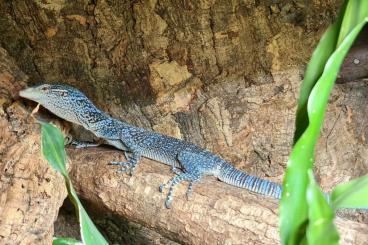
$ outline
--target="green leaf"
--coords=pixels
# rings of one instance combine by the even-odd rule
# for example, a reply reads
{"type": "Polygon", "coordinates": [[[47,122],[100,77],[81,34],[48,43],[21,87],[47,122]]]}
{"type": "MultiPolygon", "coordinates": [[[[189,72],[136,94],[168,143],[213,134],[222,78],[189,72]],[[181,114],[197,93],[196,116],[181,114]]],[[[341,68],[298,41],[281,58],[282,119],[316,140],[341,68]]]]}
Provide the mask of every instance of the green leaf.
{"type": "Polygon", "coordinates": [[[77,240],[73,238],[68,238],[54,237],[52,244],[53,245],[83,245],[83,243],[82,242],[77,240]]]}
{"type": "MultiPolygon", "coordinates": [[[[343,14],[339,14],[337,19],[334,24],[329,27],[323,35],[320,40],[312,55],[311,59],[308,64],[307,68],[305,72],[303,82],[301,86],[296,117],[296,124],[294,136],[294,143],[298,140],[307,127],[309,123],[308,115],[307,110],[307,105],[309,96],[315,84],[323,73],[324,67],[327,61],[335,49],[338,35],[343,16],[343,14]]],[[[346,1],[341,8],[340,12],[344,13],[346,1]]]]}
{"type": "Polygon", "coordinates": [[[282,198],[280,205],[280,220],[281,224],[280,231],[283,244],[297,244],[305,240],[304,233],[309,221],[308,216],[308,206],[306,198],[306,192],[309,181],[307,172],[313,168],[315,146],[319,136],[329,95],[336,79],[339,70],[344,58],[355,39],[367,20],[367,18],[353,28],[329,58],[326,63],[322,75],[311,89],[306,108],[308,114],[306,118],[310,119],[304,132],[300,133],[300,138],[296,137],[297,140],[289,158],[288,165],[284,179],[284,188],[282,198]]]}
{"type": "Polygon", "coordinates": [[[309,184],[307,190],[307,202],[309,206],[308,219],[309,217],[309,224],[307,228],[307,238],[308,244],[316,244],[333,245],[338,244],[339,239],[339,235],[337,230],[333,222],[334,216],[334,212],[331,208],[326,201],[325,197],[321,191],[319,187],[315,182],[312,170],[308,171],[309,184]]]}
{"type": "Polygon", "coordinates": [[[338,45],[340,45],[344,39],[350,32],[352,30],[363,21],[368,15],[368,1],[366,0],[349,0],[346,6],[344,17],[341,26],[338,41],[338,45]]]}
{"type": "Polygon", "coordinates": [[[42,137],[42,151],[44,156],[53,168],[59,172],[65,177],[67,176],[67,172],[65,166],[66,155],[64,148],[64,138],[59,129],[55,130],[55,127],[53,125],[45,123],[41,123],[42,127],[41,129],[42,137]]]}
{"type": "Polygon", "coordinates": [[[350,181],[346,183],[341,184],[335,187],[331,195],[331,201],[333,208],[337,209],[338,208],[368,208],[368,175],[350,181]]]}
{"type": "Polygon", "coordinates": [[[63,175],[66,183],[66,186],[68,190],[70,199],[73,203],[78,212],[78,216],[81,228],[81,235],[83,244],[88,245],[103,245],[108,244],[107,242],[99,232],[89,217],[81,203],[73,187],[67,171],[66,172],[65,162],[66,156],[64,146],[64,139],[62,134],[58,128],[50,124],[45,123],[41,123],[42,127],[42,151],[45,157],[52,167],[63,175]]]}

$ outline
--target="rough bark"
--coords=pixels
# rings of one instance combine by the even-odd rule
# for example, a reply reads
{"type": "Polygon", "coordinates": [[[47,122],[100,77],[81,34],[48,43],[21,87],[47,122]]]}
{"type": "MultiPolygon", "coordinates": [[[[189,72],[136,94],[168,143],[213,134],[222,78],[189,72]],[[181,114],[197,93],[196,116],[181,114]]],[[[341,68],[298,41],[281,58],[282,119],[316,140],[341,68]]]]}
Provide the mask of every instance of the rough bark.
{"type": "MultiPolygon", "coordinates": [[[[157,0],[133,1],[83,1],[73,2],[59,1],[49,2],[24,0],[24,1],[0,1],[0,43],[16,60],[21,69],[29,75],[31,84],[43,81],[68,83],[81,89],[102,109],[135,125],[145,127],[196,143],[219,154],[240,168],[256,175],[281,180],[289,152],[292,138],[296,101],[303,68],[321,34],[334,17],[341,0],[323,1],[254,1],[227,0],[175,1],[157,0]]],[[[339,117],[347,108],[352,117],[365,115],[364,101],[353,100],[356,107],[346,108],[342,105],[330,110],[323,136],[328,138],[317,153],[317,172],[326,187],[330,188],[336,183],[361,175],[367,170],[366,159],[366,138],[361,138],[362,126],[354,121],[352,126],[346,126],[342,136],[336,134],[339,125],[343,123],[339,117]],[[338,137],[349,139],[350,144],[339,144],[329,140],[334,134],[338,137]],[[331,166],[336,166],[334,175],[330,174],[331,166]],[[349,167],[353,161],[355,167],[349,167]]],[[[79,128],[75,133],[80,138],[87,137],[79,128]]],[[[368,73],[363,68],[359,78],[368,73]]],[[[366,60],[359,58],[362,65],[366,60]]],[[[347,78],[352,79],[349,71],[347,78]]]]}
{"type": "Polygon", "coordinates": [[[0,163],[0,244],[51,244],[53,235],[53,224],[57,217],[58,211],[66,196],[66,191],[63,178],[53,170],[41,155],[40,146],[40,131],[38,125],[31,124],[27,121],[28,111],[18,103],[12,103],[12,98],[15,97],[21,86],[27,78],[24,73],[19,70],[3,49],[0,49],[0,163]]]}
{"type": "MultiPolygon", "coordinates": [[[[196,143],[219,154],[240,168],[262,177],[269,176],[277,180],[281,180],[291,143],[293,128],[293,118],[302,65],[306,63],[318,38],[333,18],[340,1],[283,1],[273,4],[269,1],[230,1],[225,0],[211,1],[167,1],[163,0],[127,1],[90,1],[62,2],[24,1],[1,1],[0,6],[1,30],[0,43],[15,58],[21,69],[29,75],[31,84],[43,81],[68,83],[81,89],[102,109],[137,126],[142,126],[196,143]]],[[[327,172],[320,172],[321,176],[329,183],[336,183],[328,178],[327,172]]],[[[333,162],[329,160],[321,163],[323,167],[329,168],[333,162]]],[[[351,176],[360,175],[360,171],[352,170],[351,176]]],[[[346,178],[345,174],[332,177],[337,179],[346,178]]],[[[358,152],[358,162],[365,158],[358,152]]],[[[76,135],[84,134],[77,130],[76,135]]]]}
{"type": "MultiPolygon", "coordinates": [[[[125,160],[120,152],[114,150],[98,149],[78,150],[72,149],[68,151],[73,164],[71,172],[77,189],[81,196],[98,206],[112,211],[131,220],[145,225],[174,240],[187,244],[279,244],[277,201],[248,192],[228,185],[209,177],[194,186],[193,196],[188,201],[185,196],[186,185],[180,185],[176,190],[173,204],[171,209],[165,209],[164,204],[166,193],[161,194],[158,190],[160,183],[166,183],[172,175],[170,168],[156,162],[144,159],[132,177],[118,173],[106,163],[112,160],[125,160]]],[[[342,218],[337,218],[336,223],[341,235],[341,244],[357,244],[368,240],[368,225],[342,218]]]]}

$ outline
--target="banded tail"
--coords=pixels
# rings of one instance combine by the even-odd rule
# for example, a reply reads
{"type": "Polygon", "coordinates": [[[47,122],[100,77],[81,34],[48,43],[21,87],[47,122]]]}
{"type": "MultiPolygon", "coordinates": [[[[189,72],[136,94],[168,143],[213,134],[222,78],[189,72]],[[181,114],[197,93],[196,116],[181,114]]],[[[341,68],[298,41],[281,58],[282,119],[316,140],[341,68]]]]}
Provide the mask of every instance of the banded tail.
{"type": "Polygon", "coordinates": [[[250,191],[267,196],[273,197],[277,199],[281,199],[282,190],[282,186],[276,183],[257,177],[249,175],[237,169],[229,164],[224,162],[219,174],[217,178],[226,183],[237,187],[244,188],[250,191]]]}

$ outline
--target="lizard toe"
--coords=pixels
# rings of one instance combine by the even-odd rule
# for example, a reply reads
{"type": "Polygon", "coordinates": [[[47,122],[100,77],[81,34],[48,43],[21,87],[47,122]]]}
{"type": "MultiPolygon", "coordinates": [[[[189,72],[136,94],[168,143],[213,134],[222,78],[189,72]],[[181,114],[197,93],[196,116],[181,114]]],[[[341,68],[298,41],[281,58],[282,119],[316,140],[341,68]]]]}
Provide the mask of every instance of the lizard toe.
{"type": "Polygon", "coordinates": [[[172,199],[167,198],[165,202],[165,207],[168,209],[172,208],[171,207],[172,199]]]}
{"type": "Polygon", "coordinates": [[[126,173],[130,174],[130,172],[131,172],[129,168],[121,168],[116,171],[119,173],[126,173]]]}
{"type": "Polygon", "coordinates": [[[126,167],[130,167],[130,163],[128,162],[111,161],[107,164],[110,165],[117,166],[126,167]]]}
{"type": "Polygon", "coordinates": [[[159,192],[162,193],[163,193],[163,191],[166,186],[165,184],[161,184],[159,187],[159,192]]]}

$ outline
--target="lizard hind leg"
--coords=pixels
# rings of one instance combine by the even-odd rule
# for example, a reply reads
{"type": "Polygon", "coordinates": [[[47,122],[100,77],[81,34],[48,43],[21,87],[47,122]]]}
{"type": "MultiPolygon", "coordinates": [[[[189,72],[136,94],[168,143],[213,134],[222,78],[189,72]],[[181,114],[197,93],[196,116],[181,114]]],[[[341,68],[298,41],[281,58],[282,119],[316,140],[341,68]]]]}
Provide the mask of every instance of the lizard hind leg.
{"type": "Polygon", "coordinates": [[[201,175],[195,172],[194,173],[186,172],[185,173],[181,173],[177,175],[172,178],[165,184],[161,184],[159,188],[160,192],[163,192],[163,189],[167,186],[169,187],[169,191],[166,198],[165,202],[165,206],[166,208],[170,208],[173,200],[173,195],[174,189],[180,182],[184,181],[188,181],[189,183],[188,188],[186,193],[187,197],[191,195],[192,191],[193,183],[197,181],[201,178],[201,175]]]}

